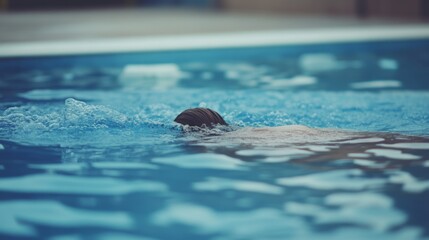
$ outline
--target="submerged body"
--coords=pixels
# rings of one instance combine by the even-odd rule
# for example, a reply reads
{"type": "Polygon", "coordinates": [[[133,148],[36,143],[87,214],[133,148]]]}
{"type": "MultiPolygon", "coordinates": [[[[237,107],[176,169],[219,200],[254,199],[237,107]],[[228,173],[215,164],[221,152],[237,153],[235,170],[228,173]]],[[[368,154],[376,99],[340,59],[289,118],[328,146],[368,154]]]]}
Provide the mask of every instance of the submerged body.
{"type": "Polygon", "coordinates": [[[289,126],[254,128],[244,128],[233,131],[212,135],[200,135],[196,138],[192,138],[191,144],[205,147],[207,151],[217,152],[225,154],[234,149],[243,149],[233,153],[232,157],[249,157],[255,160],[269,162],[281,162],[286,161],[299,163],[318,162],[330,162],[334,159],[351,159],[367,165],[362,167],[392,168],[401,167],[406,165],[420,164],[426,160],[418,155],[410,154],[409,151],[422,150],[429,150],[429,139],[423,137],[409,136],[389,133],[371,132],[356,132],[343,130],[329,129],[317,129],[299,125],[291,125],[289,126]]]}
{"type": "Polygon", "coordinates": [[[185,131],[195,133],[194,135],[202,135],[204,140],[219,142],[225,141],[231,144],[259,144],[273,146],[295,143],[322,142],[326,142],[363,136],[363,133],[331,129],[318,129],[300,125],[293,125],[270,127],[253,128],[251,127],[234,129],[228,128],[226,132],[221,130],[228,125],[218,113],[210,109],[202,108],[193,108],[184,111],[176,117],[175,121],[183,125],[185,131]]]}
{"type": "Polygon", "coordinates": [[[311,128],[306,126],[300,125],[288,125],[286,126],[269,127],[253,128],[244,128],[231,132],[224,133],[224,137],[234,139],[250,139],[262,141],[269,141],[275,143],[278,141],[283,142],[285,141],[290,142],[297,142],[315,141],[330,138],[328,139],[342,137],[342,132],[334,130],[326,130],[311,128]]]}
{"type": "Polygon", "coordinates": [[[230,144],[251,144],[275,146],[288,144],[311,143],[338,143],[342,141],[353,141],[353,139],[366,138],[371,138],[370,142],[392,141],[394,139],[409,139],[424,140],[427,138],[418,137],[404,136],[397,134],[374,132],[360,132],[337,129],[319,129],[301,125],[291,125],[271,127],[262,127],[256,128],[252,127],[240,128],[233,128],[228,125],[218,113],[210,109],[201,108],[187,109],[178,116],[175,121],[183,125],[185,131],[201,137],[205,140],[212,141],[226,141],[230,144]],[[203,115],[198,113],[204,112],[203,115]]]}
{"type": "MultiPolygon", "coordinates": [[[[424,160],[419,156],[406,153],[408,149],[429,149],[429,139],[423,137],[409,136],[398,134],[375,132],[360,132],[336,129],[322,129],[312,128],[301,125],[292,125],[272,127],[263,127],[257,128],[251,127],[232,129],[223,125],[214,121],[211,128],[195,128],[195,125],[188,133],[188,141],[191,145],[202,146],[213,152],[221,152],[224,154],[230,152],[226,149],[244,149],[233,153],[231,156],[239,155],[247,157],[266,157],[265,161],[292,161],[299,162],[330,161],[333,159],[361,159],[370,160],[374,165],[379,161],[383,162],[383,167],[389,167],[407,164],[414,164],[417,162],[405,162],[402,160],[424,160]]],[[[184,129],[188,129],[185,124],[184,129]]]]}

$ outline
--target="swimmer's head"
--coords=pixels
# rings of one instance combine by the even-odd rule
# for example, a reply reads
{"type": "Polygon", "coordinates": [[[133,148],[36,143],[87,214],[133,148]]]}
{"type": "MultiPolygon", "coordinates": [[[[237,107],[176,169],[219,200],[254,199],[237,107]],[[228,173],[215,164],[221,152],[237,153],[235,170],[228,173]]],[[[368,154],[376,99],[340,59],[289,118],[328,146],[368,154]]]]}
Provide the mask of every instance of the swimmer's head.
{"type": "Polygon", "coordinates": [[[221,116],[220,114],[210,109],[206,108],[191,108],[193,109],[188,109],[179,114],[174,120],[174,121],[183,125],[187,125],[193,127],[206,127],[211,128],[216,125],[223,125],[227,126],[228,125],[221,116]]]}

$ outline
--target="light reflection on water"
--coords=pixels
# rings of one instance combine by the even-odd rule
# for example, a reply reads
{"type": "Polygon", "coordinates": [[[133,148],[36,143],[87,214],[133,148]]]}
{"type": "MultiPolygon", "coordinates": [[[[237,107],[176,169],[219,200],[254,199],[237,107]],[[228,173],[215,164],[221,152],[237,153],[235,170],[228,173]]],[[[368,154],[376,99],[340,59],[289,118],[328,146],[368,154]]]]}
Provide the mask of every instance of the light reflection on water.
{"type": "Polygon", "coordinates": [[[34,84],[32,89],[8,86],[14,91],[2,93],[0,125],[0,237],[8,239],[30,237],[50,239],[334,239],[427,239],[429,228],[427,223],[429,191],[428,88],[423,87],[415,92],[414,84],[391,78],[408,60],[374,56],[344,57],[327,54],[306,54],[296,60],[272,61],[268,64],[247,62],[207,64],[196,63],[125,67],[123,71],[116,69],[88,70],[42,70],[7,76],[5,85],[17,80],[34,84]],[[185,133],[171,120],[184,109],[198,106],[212,108],[220,112],[236,131],[228,132],[218,129],[204,134],[185,133]],[[370,67],[368,59],[378,68],[383,79],[360,78],[359,71],[370,67]],[[261,127],[292,125],[305,125],[316,129],[294,131],[268,130],[261,127]],[[350,78],[332,85],[334,80],[347,71],[351,72],[350,78]],[[53,79],[62,79],[55,87],[53,79]]]}

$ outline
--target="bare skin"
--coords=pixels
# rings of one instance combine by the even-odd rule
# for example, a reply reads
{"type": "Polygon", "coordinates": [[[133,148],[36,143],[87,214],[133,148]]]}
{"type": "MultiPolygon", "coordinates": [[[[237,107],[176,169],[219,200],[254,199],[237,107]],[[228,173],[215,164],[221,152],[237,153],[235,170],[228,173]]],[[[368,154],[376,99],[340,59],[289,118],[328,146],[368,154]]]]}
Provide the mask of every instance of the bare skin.
{"type": "Polygon", "coordinates": [[[212,136],[204,137],[204,140],[211,142],[216,142],[218,141],[227,142],[231,144],[236,144],[255,145],[262,146],[266,145],[271,147],[276,146],[280,146],[303,143],[323,143],[359,137],[363,135],[361,133],[337,130],[333,129],[318,129],[300,125],[289,125],[287,126],[255,128],[242,128],[234,131],[223,133],[218,136],[212,136]]]}
{"type": "Polygon", "coordinates": [[[261,157],[277,155],[269,159],[279,158],[279,160],[290,157],[290,161],[303,163],[310,162],[330,161],[336,159],[362,159],[377,162],[387,163],[385,167],[393,167],[398,164],[402,166],[410,164],[415,164],[426,160],[423,156],[428,155],[429,147],[429,139],[424,137],[402,135],[398,134],[373,132],[360,132],[331,129],[320,129],[312,128],[300,125],[291,125],[287,126],[254,128],[242,128],[234,131],[217,134],[199,136],[195,141],[195,145],[207,147],[209,151],[229,152],[232,156],[242,149],[253,150],[256,158],[261,151],[261,157]],[[421,156],[415,155],[414,151],[419,151],[424,154],[421,156]],[[296,151],[289,151],[293,149],[303,150],[303,155],[296,151]],[[418,161],[403,161],[409,158],[418,161]],[[406,147],[398,148],[402,144],[406,144],[406,147]]]}

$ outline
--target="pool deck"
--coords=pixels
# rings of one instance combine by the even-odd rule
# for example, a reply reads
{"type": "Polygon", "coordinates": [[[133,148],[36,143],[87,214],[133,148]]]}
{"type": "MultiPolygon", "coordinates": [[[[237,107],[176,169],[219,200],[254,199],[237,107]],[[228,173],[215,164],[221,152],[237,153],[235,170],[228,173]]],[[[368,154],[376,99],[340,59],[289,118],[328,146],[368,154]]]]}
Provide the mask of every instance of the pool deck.
{"type": "Polygon", "coordinates": [[[98,10],[19,12],[6,12],[0,13],[0,31],[7,34],[0,34],[0,57],[21,56],[58,55],[132,51],[148,51],[178,49],[213,48],[231,46],[252,46],[341,41],[353,41],[407,38],[429,38],[429,29],[427,22],[371,19],[361,19],[337,16],[328,17],[324,16],[299,16],[211,11],[202,11],[178,9],[100,9],[98,10]]]}

